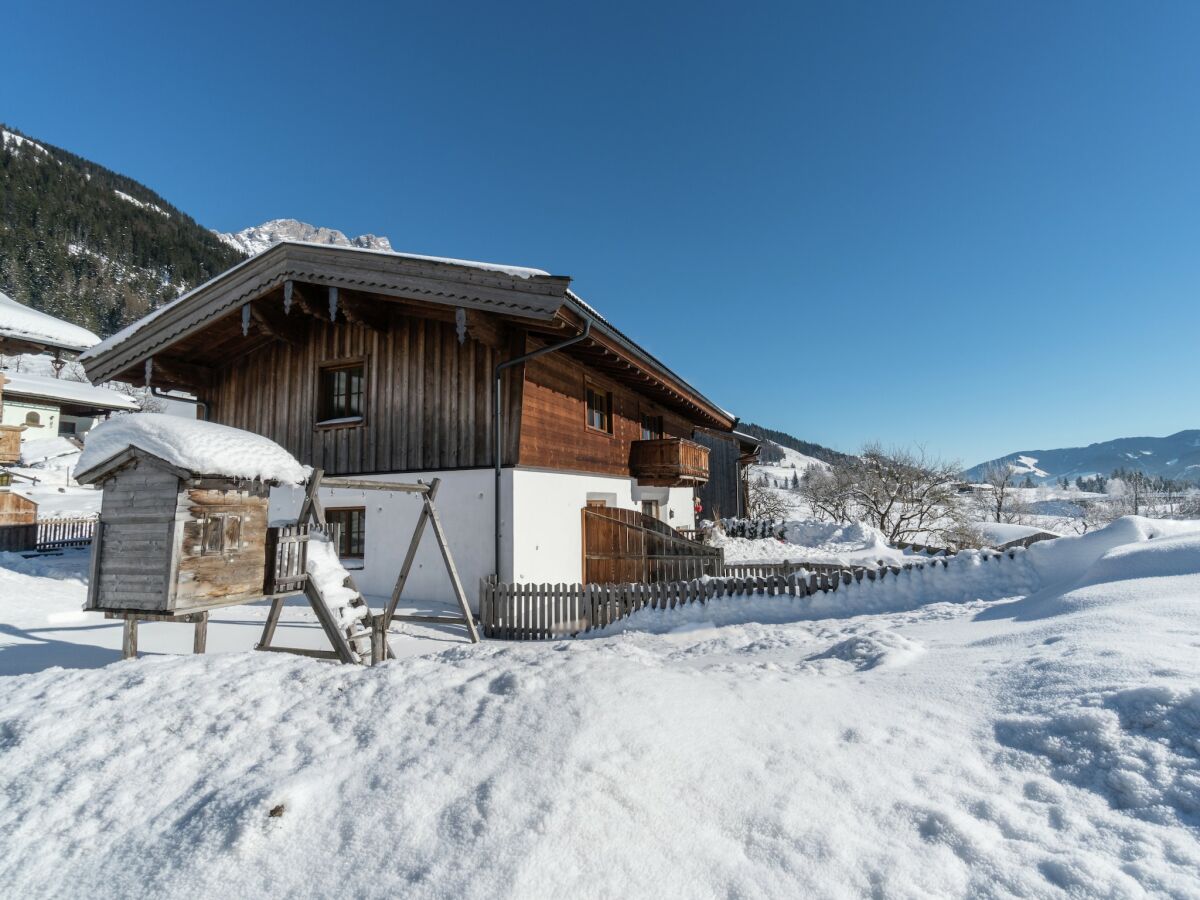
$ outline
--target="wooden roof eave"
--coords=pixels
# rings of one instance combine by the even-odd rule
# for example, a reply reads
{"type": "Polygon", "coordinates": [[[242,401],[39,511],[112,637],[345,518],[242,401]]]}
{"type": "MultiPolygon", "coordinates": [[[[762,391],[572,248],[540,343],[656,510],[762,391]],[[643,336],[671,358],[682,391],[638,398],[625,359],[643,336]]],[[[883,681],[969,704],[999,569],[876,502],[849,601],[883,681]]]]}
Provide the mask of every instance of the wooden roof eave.
{"type": "Polygon", "coordinates": [[[736,424],[738,419],[714,404],[635,344],[615,330],[602,318],[590,315],[582,308],[577,312],[564,306],[557,315],[556,320],[574,329],[581,329],[586,318],[592,321],[592,336],[576,348],[572,348],[573,354],[598,367],[604,367],[605,363],[589,357],[589,348],[597,348],[609,363],[610,374],[641,391],[650,391],[662,395],[666,404],[685,412],[694,421],[705,422],[717,429],[729,432],[736,424]]]}
{"type": "Polygon", "coordinates": [[[290,243],[281,243],[230,269],[180,298],[118,343],[84,356],[84,368],[92,382],[109,381],[170,347],[173,343],[202,331],[209,324],[290,280],[524,317],[541,320],[552,319],[561,305],[571,279],[565,276],[516,277],[458,264],[419,260],[397,255],[364,253],[346,248],[290,243]]]}

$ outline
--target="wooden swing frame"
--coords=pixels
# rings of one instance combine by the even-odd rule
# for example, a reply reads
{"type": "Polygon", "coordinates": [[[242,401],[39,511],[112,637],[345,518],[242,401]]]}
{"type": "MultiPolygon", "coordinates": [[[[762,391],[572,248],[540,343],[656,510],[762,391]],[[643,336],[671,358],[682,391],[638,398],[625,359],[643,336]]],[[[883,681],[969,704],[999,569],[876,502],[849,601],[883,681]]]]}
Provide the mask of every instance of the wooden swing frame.
{"type": "MultiPolygon", "coordinates": [[[[308,482],[297,520],[300,525],[310,524],[325,530],[327,523],[318,492],[321,487],[419,494],[422,502],[422,509],[411,536],[405,557],[386,608],[382,613],[370,615],[371,657],[372,666],[395,655],[386,641],[392,620],[465,626],[471,643],[479,643],[479,635],[435,503],[441,480],[437,477],[427,484],[419,480],[415,483],[398,483],[325,477],[322,469],[314,469],[308,482]],[[439,616],[397,613],[396,609],[401,599],[427,525],[431,526],[461,613],[457,616],[439,616]]],[[[350,638],[338,625],[332,611],[307,577],[304,593],[334,649],[330,651],[276,646],[271,643],[282,612],[285,595],[274,595],[261,639],[255,649],[274,652],[285,652],[352,663],[356,661],[350,638]]],[[[348,586],[362,597],[352,575],[348,575],[348,586]]]]}

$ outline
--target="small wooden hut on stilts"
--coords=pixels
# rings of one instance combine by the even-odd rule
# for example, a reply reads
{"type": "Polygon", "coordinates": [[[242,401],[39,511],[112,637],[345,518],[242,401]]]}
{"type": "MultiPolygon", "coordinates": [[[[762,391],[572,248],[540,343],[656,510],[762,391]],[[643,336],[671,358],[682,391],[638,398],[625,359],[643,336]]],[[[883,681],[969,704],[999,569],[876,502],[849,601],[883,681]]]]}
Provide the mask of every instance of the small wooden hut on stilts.
{"type": "Polygon", "coordinates": [[[94,429],[77,469],[77,481],[103,486],[102,508],[94,539],[88,598],[85,607],[125,621],[123,657],[136,656],[139,621],[178,621],[195,625],[194,652],[204,653],[209,610],[271,597],[272,604],[258,649],[296,653],[350,663],[382,661],[392,655],[385,637],[393,619],[404,617],[395,613],[427,523],[431,526],[463,615],[436,619],[465,626],[472,642],[479,638],[434,502],[439,482],[411,484],[334,479],[324,485],[417,493],[424,503],[387,608],[375,615],[338,559],[317,493],[323,482],[320,470],[311,473],[272,440],[225,426],[166,416],[141,414],[113,420],[94,429]],[[286,596],[304,592],[333,648],[316,650],[274,646],[273,640],[286,596]],[[296,523],[270,527],[268,518],[270,488],[282,484],[306,484],[305,497],[296,523]]]}

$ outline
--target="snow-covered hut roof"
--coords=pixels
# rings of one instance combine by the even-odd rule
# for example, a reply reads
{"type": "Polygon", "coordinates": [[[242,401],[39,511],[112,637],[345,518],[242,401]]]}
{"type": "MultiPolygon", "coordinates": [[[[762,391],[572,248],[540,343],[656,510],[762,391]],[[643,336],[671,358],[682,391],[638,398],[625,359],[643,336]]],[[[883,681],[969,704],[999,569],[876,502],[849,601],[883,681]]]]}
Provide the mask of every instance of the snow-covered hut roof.
{"type": "Polygon", "coordinates": [[[88,330],[23,305],[0,292],[0,339],[7,338],[15,342],[41,347],[74,351],[83,351],[99,343],[100,338],[88,330]]]}
{"type": "Polygon", "coordinates": [[[48,400],[56,404],[74,405],[97,409],[116,410],[135,410],[139,407],[133,398],[108,388],[94,386],[86,382],[61,379],[23,373],[0,372],[0,377],[4,381],[2,391],[6,395],[48,400]]]}
{"type": "Polygon", "coordinates": [[[95,480],[108,464],[130,449],[138,450],[162,460],[171,466],[197,476],[209,476],[299,484],[306,480],[310,471],[278,444],[263,436],[215,423],[162,414],[142,413],[112,419],[91,430],[86,436],[84,449],[76,468],[76,479],[84,484],[95,480]]]}

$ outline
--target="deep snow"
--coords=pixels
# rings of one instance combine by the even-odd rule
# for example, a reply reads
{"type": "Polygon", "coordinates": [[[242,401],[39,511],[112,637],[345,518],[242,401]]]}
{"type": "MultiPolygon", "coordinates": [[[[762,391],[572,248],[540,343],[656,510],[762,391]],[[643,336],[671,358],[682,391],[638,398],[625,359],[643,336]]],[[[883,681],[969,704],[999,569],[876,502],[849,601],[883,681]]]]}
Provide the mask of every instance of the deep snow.
{"type": "MultiPolygon", "coordinates": [[[[670,611],[645,611],[586,641],[460,644],[366,669],[253,653],[147,658],[90,669],[52,669],[0,680],[0,882],[15,896],[182,896],[225,895],[483,897],[1095,896],[1200,895],[1200,524],[1125,519],[1100,532],[1037,545],[1009,559],[969,553],[942,567],[841,590],[815,606],[782,598],[736,598],[670,611]]],[[[80,599],[83,583],[0,569],[0,620],[9,603],[28,609],[35,593],[80,599]],[[7,588],[21,578],[19,601],[7,588]]]]}

